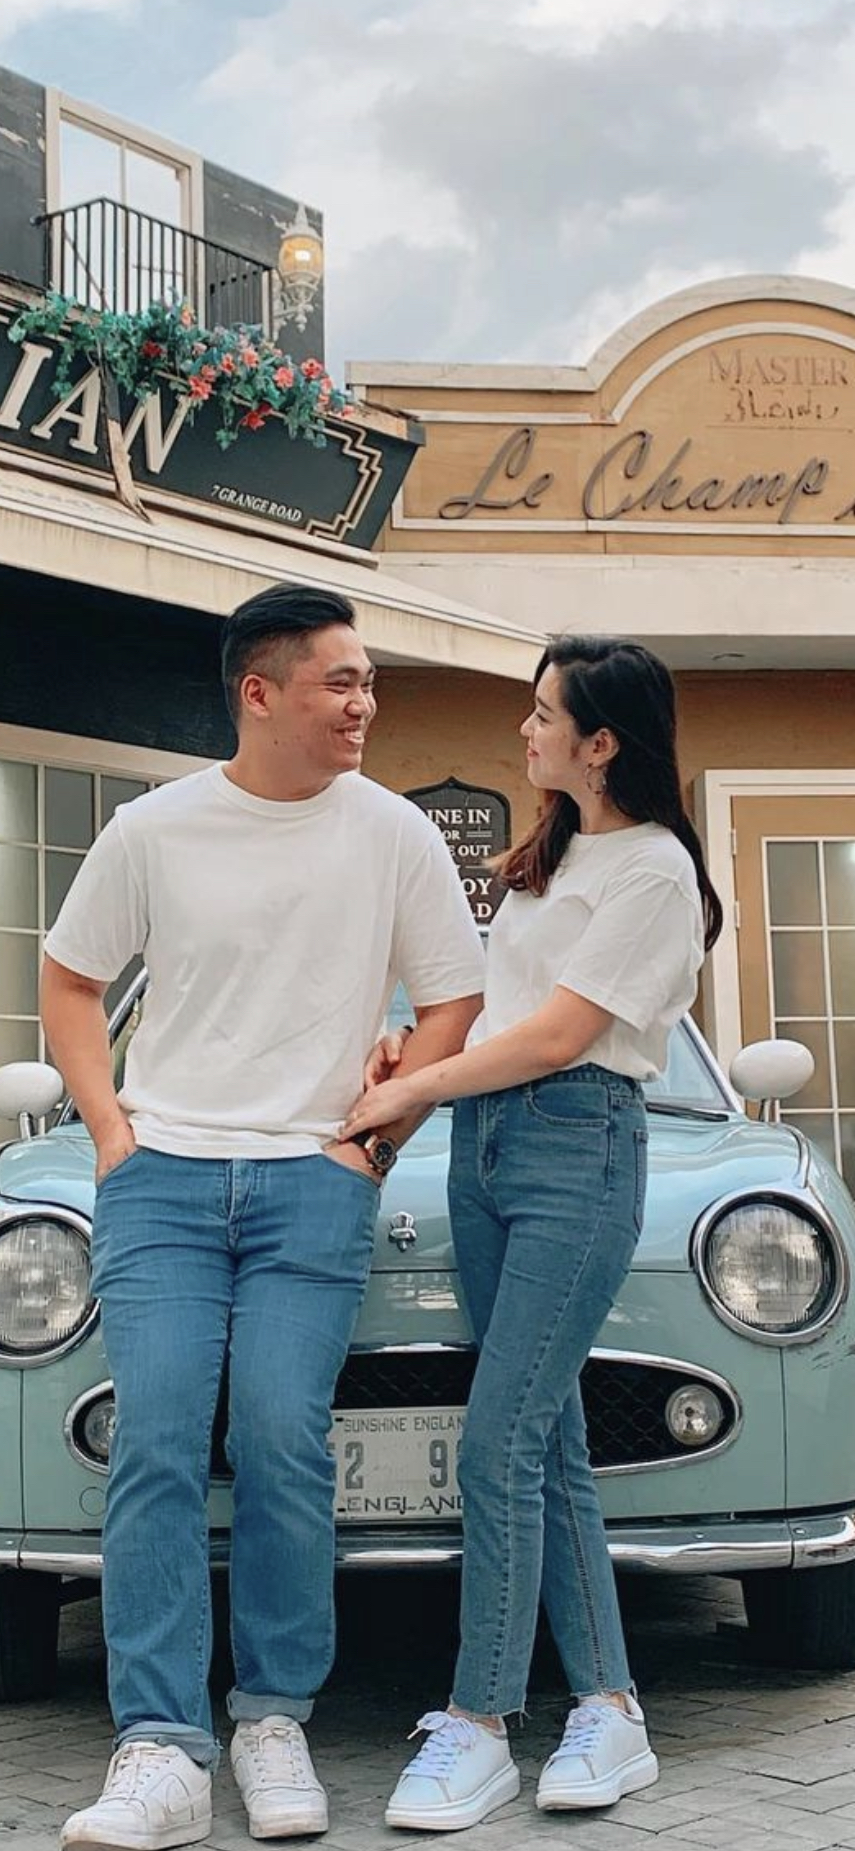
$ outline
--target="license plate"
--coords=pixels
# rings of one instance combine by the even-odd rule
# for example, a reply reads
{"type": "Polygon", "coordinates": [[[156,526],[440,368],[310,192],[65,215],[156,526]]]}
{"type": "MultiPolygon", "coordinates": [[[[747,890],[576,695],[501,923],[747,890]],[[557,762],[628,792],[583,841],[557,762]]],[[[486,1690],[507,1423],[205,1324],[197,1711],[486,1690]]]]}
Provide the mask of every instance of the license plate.
{"type": "Polygon", "coordinates": [[[456,1470],[458,1444],[464,1417],[463,1408],[337,1410],[331,1435],[337,1462],[337,1518],[342,1522],[389,1521],[439,1521],[458,1516],[462,1510],[456,1470]]]}

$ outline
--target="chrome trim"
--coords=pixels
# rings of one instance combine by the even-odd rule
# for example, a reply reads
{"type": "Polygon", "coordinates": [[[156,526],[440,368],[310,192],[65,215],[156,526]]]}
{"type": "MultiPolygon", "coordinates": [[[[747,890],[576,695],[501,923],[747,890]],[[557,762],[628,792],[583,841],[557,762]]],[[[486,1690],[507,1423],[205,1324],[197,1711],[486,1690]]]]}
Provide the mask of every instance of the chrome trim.
{"type": "Polygon", "coordinates": [[[90,1405],[103,1398],[114,1398],[114,1383],[109,1378],[78,1395],[67,1410],[63,1422],[63,1437],[70,1453],[75,1460],[89,1470],[106,1477],[109,1470],[108,1463],[94,1459],[77,1444],[74,1435],[74,1427],[79,1415],[90,1405]]]}
{"type": "MultiPolygon", "coordinates": [[[[80,1237],[88,1255],[91,1247],[91,1220],[70,1208],[53,1203],[7,1199],[0,1203],[0,1239],[7,1225],[39,1219],[46,1219],[69,1227],[80,1237]]],[[[69,1337],[37,1353],[11,1350],[0,1346],[0,1368],[31,1369],[49,1365],[75,1348],[86,1338],[98,1320],[100,1307],[98,1299],[90,1299],[82,1322],[69,1337]]]]}
{"type": "MultiPolygon", "coordinates": [[[[801,1571],[855,1560],[855,1511],[847,1509],[810,1518],[777,1516],[689,1524],[608,1526],[608,1549],[615,1566],[628,1572],[731,1575],[772,1568],[801,1571]]],[[[346,1527],[337,1534],[337,1563],[344,1569],[390,1569],[457,1566],[462,1554],[461,1532],[444,1527],[407,1531],[348,1531],[346,1527]]],[[[103,1565],[100,1548],[63,1550],[61,1535],[25,1535],[15,1548],[0,1548],[0,1570],[21,1568],[71,1577],[99,1577],[103,1565]]],[[[228,1537],[219,1531],[209,1539],[212,1567],[225,1567],[228,1559],[228,1537]]]]}
{"type": "Polygon", "coordinates": [[[695,1223],[690,1239],[690,1258],[713,1311],[722,1322],[745,1338],[768,1346],[788,1348],[813,1342],[832,1322],[849,1294],[850,1270],[848,1255],[837,1226],[824,1206],[810,1190],[792,1185],[772,1186],[737,1190],[719,1198],[705,1210],[695,1223]],[[778,1204],[791,1209],[826,1235],[835,1258],[837,1274],[836,1284],[826,1310],[816,1321],[798,1332],[771,1332],[756,1329],[735,1317],[717,1296],[706,1266],[706,1248],[715,1226],[734,1209],[763,1203],[778,1204]]]}
{"type": "Polygon", "coordinates": [[[796,1142],[798,1150],[798,1162],[794,1182],[797,1189],[807,1191],[812,1155],[810,1145],[807,1138],[802,1131],[785,1120],[778,1120],[779,1124],[790,1133],[796,1142]]]}
{"type": "Polygon", "coordinates": [[[721,1090],[727,1103],[733,1111],[743,1118],[746,1116],[743,1104],[720,1065],[693,1018],[687,1014],[681,1020],[682,1025],[700,1056],[721,1090]]]}
{"type": "MultiPolygon", "coordinates": [[[[732,1425],[722,1439],[709,1445],[688,1449],[666,1459],[597,1467],[594,1477],[613,1477],[679,1468],[699,1462],[705,1463],[726,1451],[739,1435],[744,1423],[744,1409],[741,1398],[732,1385],[716,1371],[675,1358],[655,1354],[596,1347],[589,1354],[589,1360],[635,1364],[685,1375],[688,1382],[698,1382],[713,1388],[729,1402],[733,1416],[732,1425]]],[[[75,1443],[74,1426],[81,1412],[90,1405],[113,1392],[113,1381],[108,1379],[82,1392],[69,1407],[63,1420],[63,1437],[72,1456],[89,1471],[102,1476],[108,1476],[108,1465],[91,1457],[75,1443]]],[[[472,1350],[474,1346],[465,1344],[420,1343],[411,1345],[352,1347],[350,1354],[370,1355],[451,1353],[472,1350]]],[[[212,1483],[232,1482],[212,1474],[212,1483]]]]}

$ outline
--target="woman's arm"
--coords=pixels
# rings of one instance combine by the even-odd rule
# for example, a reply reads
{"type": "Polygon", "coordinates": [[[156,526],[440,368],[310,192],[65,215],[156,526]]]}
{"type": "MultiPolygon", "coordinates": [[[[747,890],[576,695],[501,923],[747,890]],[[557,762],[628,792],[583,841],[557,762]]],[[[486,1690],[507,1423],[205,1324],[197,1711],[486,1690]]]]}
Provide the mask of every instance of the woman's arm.
{"type": "Polygon", "coordinates": [[[397,1119],[454,1098],[511,1087],[547,1075],[578,1059],[612,1021],[610,1012],[559,985],[545,1005],[517,1025],[464,1052],[433,1063],[406,1077],[391,1080],[369,1089],[353,1109],[341,1133],[342,1137],[394,1123],[397,1119]]]}

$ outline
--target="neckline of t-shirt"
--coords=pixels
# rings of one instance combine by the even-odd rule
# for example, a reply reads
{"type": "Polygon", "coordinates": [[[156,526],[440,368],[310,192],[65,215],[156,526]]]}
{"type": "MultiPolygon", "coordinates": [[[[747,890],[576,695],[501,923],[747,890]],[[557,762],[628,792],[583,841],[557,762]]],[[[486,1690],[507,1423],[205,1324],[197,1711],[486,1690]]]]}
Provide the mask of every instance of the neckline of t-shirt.
{"type": "Polygon", "coordinates": [[[287,800],[274,800],[261,797],[236,784],[227,774],[226,763],[222,762],[213,767],[220,795],[228,802],[241,809],[272,820],[290,820],[295,821],[322,815],[334,804],[338,778],[316,795],[307,799],[287,800]]]}
{"type": "Polygon", "coordinates": [[[587,848],[594,844],[614,841],[625,841],[629,838],[635,838],[644,833],[662,833],[662,826],[654,821],[647,821],[642,823],[606,830],[584,833],[578,830],[573,835],[569,846],[581,845],[587,848]]]}

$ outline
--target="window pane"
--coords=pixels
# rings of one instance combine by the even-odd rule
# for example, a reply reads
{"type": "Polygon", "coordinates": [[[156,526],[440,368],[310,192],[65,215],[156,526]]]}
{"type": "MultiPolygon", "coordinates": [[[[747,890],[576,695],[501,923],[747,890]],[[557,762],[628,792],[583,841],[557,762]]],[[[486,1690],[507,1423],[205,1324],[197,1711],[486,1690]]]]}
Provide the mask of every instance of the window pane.
{"type": "Polygon", "coordinates": [[[855,1107],[855,1022],[847,1022],[837,1021],[834,1026],[834,1034],[836,1050],[836,1064],[839,1106],[844,1107],[855,1107]]]}
{"type": "Polygon", "coordinates": [[[831,930],[828,936],[831,977],[832,1011],[837,1016],[855,1016],[855,931],[831,930]]]}
{"type": "Polygon", "coordinates": [[[816,1113],[818,1114],[791,1112],[783,1108],[781,1115],[782,1120],[798,1129],[818,1147],[833,1165],[836,1161],[835,1155],[833,1118],[830,1114],[816,1113]]]}
{"type": "Polygon", "coordinates": [[[133,800],[147,792],[148,784],[142,781],[103,776],[101,780],[101,801],[102,827],[110,820],[119,804],[133,800]]]}
{"type": "Polygon", "coordinates": [[[818,856],[818,845],[813,842],[767,843],[767,859],[770,919],[771,926],[819,925],[821,921],[818,856]]]}
{"type": "Polygon", "coordinates": [[[772,946],[775,1013],[778,1018],[798,1016],[820,1016],[826,1012],[821,934],[805,932],[776,933],[772,934],[772,946]]]}
{"type": "Polygon", "coordinates": [[[37,928],[38,918],[37,850],[0,845],[0,927],[9,926],[37,928]]]}
{"type": "Polygon", "coordinates": [[[34,1015],[38,1013],[38,936],[18,933],[0,932],[0,1011],[13,1015],[34,1015]]]}
{"type": "Polygon", "coordinates": [[[35,766],[11,761],[0,761],[0,837],[14,841],[35,843],[38,839],[37,828],[37,774],[35,766]]]}
{"type": "Polygon", "coordinates": [[[855,926],[855,842],[851,841],[825,843],[824,850],[828,920],[831,925],[846,925],[855,926]]]}
{"type": "Polygon", "coordinates": [[[809,1048],[815,1060],[815,1072],[812,1080],[793,1097],[800,1108],[831,1108],[831,1095],[830,1070],[827,1022],[789,1021],[778,1019],[775,1032],[779,1036],[800,1042],[809,1048]]]}
{"type": "Polygon", "coordinates": [[[82,856],[47,851],[45,858],[45,923],[47,931],[51,929],[77,872],[82,864],[82,856]]]}
{"type": "Polygon", "coordinates": [[[88,848],[92,843],[94,831],[93,814],[94,781],[90,773],[56,769],[48,767],[45,772],[46,842],[51,847],[88,848]]]}

